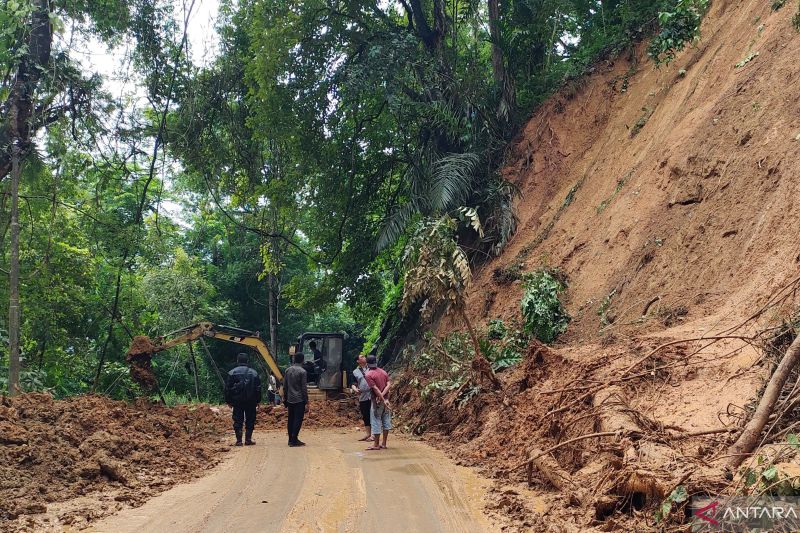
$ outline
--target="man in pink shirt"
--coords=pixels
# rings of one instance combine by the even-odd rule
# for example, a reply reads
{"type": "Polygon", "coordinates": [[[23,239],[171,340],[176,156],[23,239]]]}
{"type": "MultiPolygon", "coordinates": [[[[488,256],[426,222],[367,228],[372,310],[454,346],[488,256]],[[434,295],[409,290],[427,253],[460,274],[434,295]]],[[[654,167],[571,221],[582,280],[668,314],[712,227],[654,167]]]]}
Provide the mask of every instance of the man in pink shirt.
{"type": "Polygon", "coordinates": [[[388,400],[390,387],[390,382],[389,375],[382,369],[378,367],[376,356],[369,356],[367,359],[368,370],[366,374],[366,379],[371,391],[371,429],[374,440],[374,444],[366,450],[378,450],[387,448],[387,440],[389,431],[391,428],[391,414],[390,405],[388,400]],[[381,445],[380,441],[381,432],[383,435],[383,441],[381,445]]]}

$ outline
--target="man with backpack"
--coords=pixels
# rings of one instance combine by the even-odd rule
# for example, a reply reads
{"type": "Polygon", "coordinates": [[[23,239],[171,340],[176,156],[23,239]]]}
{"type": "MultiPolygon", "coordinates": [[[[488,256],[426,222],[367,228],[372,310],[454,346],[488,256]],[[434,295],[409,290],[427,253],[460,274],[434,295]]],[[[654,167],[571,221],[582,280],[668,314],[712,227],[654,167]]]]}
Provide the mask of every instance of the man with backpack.
{"type": "Polygon", "coordinates": [[[254,445],[255,443],[252,439],[256,415],[256,406],[261,400],[262,388],[260,379],[256,371],[248,366],[249,359],[247,353],[238,353],[237,358],[237,366],[229,371],[225,388],[225,402],[233,407],[232,417],[236,439],[235,446],[242,446],[242,430],[244,424],[245,430],[245,445],[254,445]]]}

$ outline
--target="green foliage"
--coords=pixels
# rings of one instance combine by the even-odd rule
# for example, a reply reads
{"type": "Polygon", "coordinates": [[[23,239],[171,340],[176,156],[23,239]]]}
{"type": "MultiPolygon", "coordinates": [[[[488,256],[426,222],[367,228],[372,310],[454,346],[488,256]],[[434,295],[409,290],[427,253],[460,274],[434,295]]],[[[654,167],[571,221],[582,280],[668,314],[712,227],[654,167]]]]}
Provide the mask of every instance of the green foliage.
{"type": "Polygon", "coordinates": [[[657,64],[668,63],[674,59],[677,53],[684,49],[685,45],[699,38],[702,19],[709,6],[709,0],[679,0],[669,9],[658,13],[658,19],[660,31],[652,40],[648,48],[648,54],[657,64]]]}
{"type": "Polygon", "coordinates": [[[598,215],[602,213],[619,193],[624,186],[627,180],[625,177],[617,182],[617,184],[613,192],[610,197],[604,200],[600,203],[596,209],[596,212],[598,215]]]}
{"type": "Polygon", "coordinates": [[[487,338],[490,340],[499,340],[506,336],[508,331],[503,321],[499,319],[493,319],[489,321],[487,329],[487,338]]]}
{"type": "Polygon", "coordinates": [[[759,52],[755,51],[750,51],[747,56],[740,61],[735,64],[735,68],[741,68],[743,67],[754,59],[759,56],[759,52]]]}
{"type": "Polygon", "coordinates": [[[794,29],[798,32],[800,32],[800,2],[799,0],[798,5],[797,11],[795,14],[792,19],[792,25],[794,29]]]}
{"type": "Polygon", "coordinates": [[[773,0],[771,6],[771,10],[773,11],[777,11],[784,7],[786,0],[773,0]]]}
{"type": "MultiPolygon", "coordinates": [[[[472,278],[470,266],[465,252],[454,239],[454,233],[457,227],[456,219],[446,215],[438,219],[424,221],[419,224],[416,231],[409,241],[404,259],[407,266],[403,286],[402,309],[405,314],[413,303],[424,300],[422,311],[423,317],[430,317],[435,309],[440,305],[451,306],[457,309],[463,307],[465,291],[472,278]]],[[[480,221],[475,218],[470,223],[472,227],[481,229],[480,221]]]]}
{"type": "Polygon", "coordinates": [[[561,280],[558,272],[551,270],[543,269],[526,276],[524,280],[524,293],[520,304],[525,324],[524,328],[525,332],[546,343],[551,343],[562,333],[567,329],[570,319],[560,300],[560,295],[566,290],[566,284],[561,280]]]}
{"type": "Polygon", "coordinates": [[[779,464],[786,455],[796,453],[800,448],[800,440],[796,434],[790,433],[786,435],[785,449],[779,451],[777,455],[769,458],[759,454],[755,466],[749,466],[742,469],[742,475],[745,486],[751,493],[761,493],[780,496],[795,496],[800,495],[800,480],[793,473],[781,471],[779,464]]]}
{"type": "Polygon", "coordinates": [[[597,311],[597,314],[600,318],[601,329],[609,326],[613,321],[613,316],[609,315],[609,311],[611,308],[612,299],[616,293],[616,289],[614,289],[604,298],[599,307],[597,311]]]}
{"type": "Polygon", "coordinates": [[[646,124],[655,109],[648,107],[642,107],[642,114],[630,130],[630,137],[632,138],[636,136],[646,124]]]}
{"type": "Polygon", "coordinates": [[[664,500],[655,512],[655,519],[657,523],[663,521],[671,512],[674,504],[680,504],[688,500],[689,496],[686,488],[682,485],[678,485],[664,500]]]}

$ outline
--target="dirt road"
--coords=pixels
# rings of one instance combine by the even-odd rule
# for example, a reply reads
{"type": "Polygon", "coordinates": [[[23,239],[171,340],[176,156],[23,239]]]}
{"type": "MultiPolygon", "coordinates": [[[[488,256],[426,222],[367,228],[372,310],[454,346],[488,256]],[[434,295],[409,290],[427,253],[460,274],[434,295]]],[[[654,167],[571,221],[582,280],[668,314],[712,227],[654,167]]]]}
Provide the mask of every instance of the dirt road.
{"type": "Polygon", "coordinates": [[[211,474],[190,484],[177,486],[137,508],[125,510],[95,525],[91,531],[123,533],[260,531],[265,532],[403,532],[414,531],[437,532],[482,532],[494,530],[482,513],[486,483],[469,470],[455,465],[442,453],[423,444],[392,436],[389,442],[390,449],[368,453],[354,430],[304,431],[300,436],[308,445],[302,448],[288,448],[283,433],[271,432],[254,435],[257,446],[234,449],[231,457],[213,470],[211,474]]]}

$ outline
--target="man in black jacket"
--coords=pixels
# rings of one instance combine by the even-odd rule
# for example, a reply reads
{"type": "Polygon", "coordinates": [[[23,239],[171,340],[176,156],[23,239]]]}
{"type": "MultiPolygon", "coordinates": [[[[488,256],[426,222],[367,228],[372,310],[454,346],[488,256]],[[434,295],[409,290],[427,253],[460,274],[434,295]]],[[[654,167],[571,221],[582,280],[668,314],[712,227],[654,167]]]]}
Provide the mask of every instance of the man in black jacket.
{"type": "Polygon", "coordinates": [[[304,416],[309,411],[307,384],[307,372],[303,367],[304,355],[301,351],[293,356],[294,363],[286,371],[284,377],[284,404],[288,412],[287,423],[287,429],[289,438],[288,443],[289,447],[304,446],[305,444],[298,439],[304,416]]]}
{"type": "Polygon", "coordinates": [[[256,371],[248,366],[248,355],[240,352],[237,357],[237,366],[229,371],[225,389],[225,402],[233,407],[232,417],[234,430],[236,435],[235,446],[242,446],[242,434],[243,424],[245,427],[245,445],[254,445],[252,438],[255,422],[257,404],[261,401],[262,388],[260,379],[256,371]]]}

